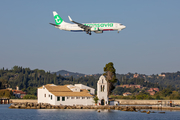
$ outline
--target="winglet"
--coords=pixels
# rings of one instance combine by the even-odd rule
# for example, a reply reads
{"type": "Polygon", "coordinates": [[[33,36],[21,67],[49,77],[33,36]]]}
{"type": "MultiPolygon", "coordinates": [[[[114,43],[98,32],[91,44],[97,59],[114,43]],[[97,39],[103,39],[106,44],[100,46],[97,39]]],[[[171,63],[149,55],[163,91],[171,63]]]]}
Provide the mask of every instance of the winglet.
{"type": "Polygon", "coordinates": [[[69,15],[68,17],[71,22],[72,20],[70,16],[69,15]]]}

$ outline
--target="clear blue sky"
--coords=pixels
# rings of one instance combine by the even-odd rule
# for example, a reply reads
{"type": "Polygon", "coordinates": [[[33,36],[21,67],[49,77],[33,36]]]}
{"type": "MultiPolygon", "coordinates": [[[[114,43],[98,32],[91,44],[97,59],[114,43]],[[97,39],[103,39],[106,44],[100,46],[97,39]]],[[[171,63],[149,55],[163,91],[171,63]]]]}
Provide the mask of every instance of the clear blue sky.
{"type": "Polygon", "coordinates": [[[42,69],[53,72],[64,69],[69,71],[90,74],[103,73],[103,67],[109,62],[113,62],[116,69],[116,72],[121,74],[130,72],[135,73],[154,74],[158,74],[162,72],[175,72],[180,70],[180,8],[180,0],[115,0],[111,1],[107,0],[93,0],[89,1],[85,0],[66,0],[42,1],[6,0],[0,1],[0,68],[4,67],[10,69],[15,65],[24,67],[28,67],[31,69],[42,69]],[[102,34],[96,34],[94,33],[90,36],[83,32],[77,33],[59,30],[48,23],[55,23],[52,12],[53,10],[57,11],[64,21],[69,22],[67,15],[70,15],[73,20],[81,23],[102,22],[118,22],[128,26],[118,34],[117,32],[105,32],[102,34]]]}

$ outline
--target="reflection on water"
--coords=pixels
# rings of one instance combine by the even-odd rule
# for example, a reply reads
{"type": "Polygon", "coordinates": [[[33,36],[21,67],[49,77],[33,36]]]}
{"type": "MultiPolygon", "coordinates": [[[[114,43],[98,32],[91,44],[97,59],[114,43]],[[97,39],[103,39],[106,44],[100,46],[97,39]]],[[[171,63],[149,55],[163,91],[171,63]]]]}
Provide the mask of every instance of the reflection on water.
{"type": "Polygon", "coordinates": [[[130,112],[115,110],[101,110],[101,112],[97,112],[97,110],[87,109],[43,109],[11,109],[7,108],[11,105],[0,105],[0,120],[27,120],[31,119],[38,120],[179,120],[180,116],[180,111],[172,111],[174,112],[168,111],[164,111],[167,113],[163,114],[159,114],[158,112],[160,111],[154,111],[157,113],[152,113],[148,114],[139,112],[130,112]]]}

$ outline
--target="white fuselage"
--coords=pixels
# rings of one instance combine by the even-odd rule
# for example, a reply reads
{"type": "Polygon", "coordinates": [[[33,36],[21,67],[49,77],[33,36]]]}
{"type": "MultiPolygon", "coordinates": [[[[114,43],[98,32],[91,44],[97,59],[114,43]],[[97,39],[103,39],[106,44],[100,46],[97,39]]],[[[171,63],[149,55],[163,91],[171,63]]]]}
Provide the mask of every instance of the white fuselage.
{"type": "MultiPolygon", "coordinates": [[[[91,31],[113,31],[117,30],[115,31],[120,31],[125,28],[127,27],[119,23],[83,23],[84,25],[89,26],[91,27],[91,31]]],[[[81,28],[76,24],[67,23],[63,21],[63,24],[59,25],[61,26],[56,26],[56,28],[58,28],[62,30],[70,31],[75,32],[81,32],[85,30],[81,28]]]]}

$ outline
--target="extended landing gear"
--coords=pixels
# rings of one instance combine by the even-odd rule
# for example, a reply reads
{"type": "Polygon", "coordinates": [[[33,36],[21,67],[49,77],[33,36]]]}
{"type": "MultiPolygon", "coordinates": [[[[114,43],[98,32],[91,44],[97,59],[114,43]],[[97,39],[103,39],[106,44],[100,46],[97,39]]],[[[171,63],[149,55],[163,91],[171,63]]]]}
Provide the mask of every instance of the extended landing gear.
{"type": "Polygon", "coordinates": [[[119,31],[118,32],[119,34],[119,31]]]}
{"type": "Polygon", "coordinates": [[[86,31],[87,34],[91,35],[91,31],[86,31]]]}

